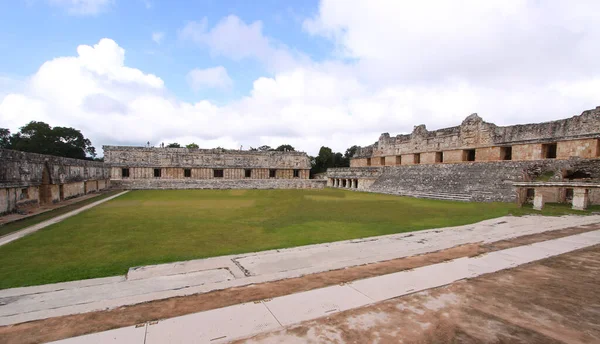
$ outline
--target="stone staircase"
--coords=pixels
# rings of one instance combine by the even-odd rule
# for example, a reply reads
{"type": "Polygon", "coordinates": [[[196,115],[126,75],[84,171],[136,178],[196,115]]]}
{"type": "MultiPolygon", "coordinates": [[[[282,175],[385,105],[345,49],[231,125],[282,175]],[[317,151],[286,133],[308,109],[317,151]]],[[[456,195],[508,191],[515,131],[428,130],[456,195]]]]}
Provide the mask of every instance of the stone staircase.
{"type": "Polygon", "coordinates": [[[386,191],[380,190],[375,191],[381,193],[393,195],[404,196],[419,198],[443,200],[459,201],[468,202],[473,201],[472,196],[467,194],[462,194],[442,192],[425,192],[402,190],[386,191]]]}

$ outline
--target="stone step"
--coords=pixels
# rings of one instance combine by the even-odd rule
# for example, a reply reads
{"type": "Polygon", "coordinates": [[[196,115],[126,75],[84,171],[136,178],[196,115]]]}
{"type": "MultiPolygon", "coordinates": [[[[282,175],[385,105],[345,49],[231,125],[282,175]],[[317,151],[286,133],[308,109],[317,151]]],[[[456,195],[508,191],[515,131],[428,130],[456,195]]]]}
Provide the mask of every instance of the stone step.
{"type": "Polygon", "coordinates": [[[392,191],[382,190],[374,190],[372,191],[402,196],[406,196],[420,198],[438,199],[442,200],[465,201],[472,201],[472,196],[465,194],[436,193],[426,192],[411,191],[397,190],[392,191]]]}

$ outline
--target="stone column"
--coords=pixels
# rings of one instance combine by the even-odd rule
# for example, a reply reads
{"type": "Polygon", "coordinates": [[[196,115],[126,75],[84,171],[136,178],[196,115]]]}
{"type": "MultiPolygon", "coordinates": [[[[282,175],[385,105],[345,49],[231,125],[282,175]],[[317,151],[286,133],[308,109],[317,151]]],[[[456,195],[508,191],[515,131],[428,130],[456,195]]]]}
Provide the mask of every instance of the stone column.
{"type": "Polygon", "coordinates": [[[338,178],[336,178],[336,187],[340,187],[341,180],[338,178]]]}
{"type": "Polygon", "coordinates": [[[346,187],[349,188],[351,188],[351,179],[347,179],[346,187]]]}
{"type": "Polygon", "coordinates": [[[538,210],[542,210],[545,202],[544,201],[543,194],[542,194],[540,189],[534,189],[534,196],[533,209],[538,210]]]}
{"type": "Polygon", "coordinates": [[[577,210],[586,210],[589,203],[589,194],[588,189],[582,188],[574,188],[573,191],[572,209],[577,210]]]}
{"type": "Polygon", "coordinates": [[[527,189],[525,188],[517,188],[516,192],[517,194],[516,200],[518,207],[522,207],[525,202],[526,202],[527,198],[526,193],[527,195],[527,189]]]}

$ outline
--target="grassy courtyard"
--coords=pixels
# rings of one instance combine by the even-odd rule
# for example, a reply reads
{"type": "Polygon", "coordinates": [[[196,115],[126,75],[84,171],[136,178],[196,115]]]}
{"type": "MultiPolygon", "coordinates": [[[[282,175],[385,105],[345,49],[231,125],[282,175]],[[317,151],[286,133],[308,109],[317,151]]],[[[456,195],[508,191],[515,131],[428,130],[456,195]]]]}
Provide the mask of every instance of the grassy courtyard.
{"type": "MultiPolygon", "coordinates": [[[[499,203],[469,203],[429,200],[327,189],[322,190],[178,190],[134,191],[4,246],[0,246],[0,289],[123,274],[131,267],[222,255],[287,247],[465,224],[509,214],[521,215],[532,211],[518,208],[513,204],[499,203]]],[[[569,213],[568,209],[547,207],[549,213],[569,213]]]]}

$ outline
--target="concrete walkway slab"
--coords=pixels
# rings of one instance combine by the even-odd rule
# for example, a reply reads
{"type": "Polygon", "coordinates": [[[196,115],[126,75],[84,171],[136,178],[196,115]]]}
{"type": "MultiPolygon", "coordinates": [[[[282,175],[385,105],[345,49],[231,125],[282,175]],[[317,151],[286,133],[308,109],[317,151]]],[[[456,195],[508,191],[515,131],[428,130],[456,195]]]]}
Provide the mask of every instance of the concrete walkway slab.
{"type": "Polygon", "coordinates": [[[279,323],[262,303],[247,303],[200,313],[178,317],[160,321],[155,324],[150,323],[147,329],[146,344],[181,343],[221,343],[263,332],[281,328],[279,323]]]}
{"type": "MultiPolygon", "coordinates": [[[[600,244],[600,235],[592,235],[584,236],[586,233],[489,253],[482,256],[459,259],[391,274],[374,277],[339,286],[333,286],[280,297],[251,304],[242,304],[179,317],[148,324],[146,328],[146,343],[215,343],[229,341],[277,329],[297,323],[326,316],[338,312],[371,304],[411,293],[445,285],[466,278],[470,278],[528,263],[537,257],[553,256],[578,249],[573,246],[573,242],[578,242],[584,237],[587,241],[586,247],[600,244]],[[551,246],[550,251],[544,246],[551,246]],[[528,255],[528,251],[535,254],[528,255]]],[[[102,333],[65,340],[58,343],[99,343],[102,339],[121,340],[132,335],[129,331],[123,332],[122,337],[118,337],[116,332],[108,331],[102,333]]],[[[131,343],[137,343],[137,338],[132,338],[131,343]]]]}
{"type": "Polygon", "coordinates": [[[332,287],[323,288],[276,298],[264,303],[272,313],[283,326],[308,320],[324,316],[349,309],[356,308],[372,303],[372,300],[359,292],[346,286],[330,286],[332,287]]]}
{"type": "Polygon", "coordinates": [[[107,343],[114,344],[144,344],[146,336],[146,323],[140,327],[133,326],[102,332],[66,339],[50,343],[73,344],[103,344],[107,343]]]}

